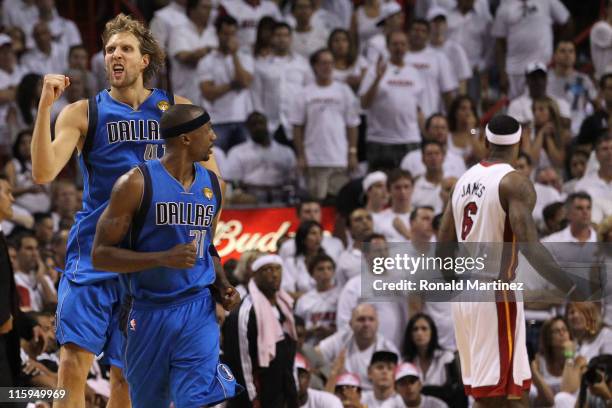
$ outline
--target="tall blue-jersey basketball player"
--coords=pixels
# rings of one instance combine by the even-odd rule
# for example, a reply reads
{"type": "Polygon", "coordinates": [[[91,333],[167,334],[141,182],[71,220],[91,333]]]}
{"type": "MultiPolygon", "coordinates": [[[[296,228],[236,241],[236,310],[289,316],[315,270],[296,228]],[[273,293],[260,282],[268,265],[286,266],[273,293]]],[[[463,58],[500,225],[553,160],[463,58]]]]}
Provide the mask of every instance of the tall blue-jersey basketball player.
{"type": "MultiPolygon", "coordinates": [[[[62,75],[45,75],[32,142],[32,164],[34,181],[46,184],[54,179],[77,149],[84,182],[83,208],[77,215],[68,240],[66,266],[59,288],[57,314],[57,340],[62,345],[57,386],[68,390],[67,398],[55,402],[54,407],[84,407],[86,378],[94,357],[103,352],[111,364],[111,395],[108,406],[114,408],[125,408],[130,406],[128,389],[122,374],[121,346],[122,336],[118,329],[120,293],[117,274],[96,270],[89,259],[97,221],[110,196],[111,189],[118,177],[143,161],[160,157],[163,153],[163,141],[160,136],[159,123],[162,112],[174,103],[191,103],[185,99],[158,89],[146,89],[144,83],[152,77],[163,62],[163,52],[149,31],[141,23],[123,15],[119,15],[107,23],[102,37],[105,56],[105,66],[111,87],[90,99],[76,102],[65,107],[57,118],[54,141],[51,140],[50,113],[53,104],[70,84],[69,78],[62,75]]],[[[217,169],[213,158],[210,167],[217,169]]]]}
{"type": "Polygon", "coordinates": [[[176,105],[168,109],[161,119],[161,133],[166,143],[166,152],[162,159],[147,161],[119,178],[115,185],[108,205],[99,219],[93,245],[92,260],[96,268],[121,273],[121,279],[133,302],[126,320],[125,374],[129,384],[131,400],[135,408],[167,408],[172,400],[177,408],[191,408],[213,405],[235,395],[243,387],[237,386],[229,367],[219,363],[219,330],[211,287],[219,294],[226,309],[232,309],[241,301],[238,293],[227,281],[221,268],[215,268],[212,235],[220,203],[220,189],[216,174],[197,163],[208,159],[215,137],[208,114],[200,107],[192,105],[176,105]]]}

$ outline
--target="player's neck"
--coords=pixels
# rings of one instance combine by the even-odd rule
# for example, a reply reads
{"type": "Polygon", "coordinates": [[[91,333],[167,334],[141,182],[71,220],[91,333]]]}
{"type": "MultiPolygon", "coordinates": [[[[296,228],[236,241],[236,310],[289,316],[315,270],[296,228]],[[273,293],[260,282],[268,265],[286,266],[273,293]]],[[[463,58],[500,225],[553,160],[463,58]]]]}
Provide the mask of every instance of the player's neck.
{"type": "Polygon", "coordinates": [[[493,163],[508,163],[512,162],[511,151],[509,154],[501,153],[491,152],[487,158],[485,160],[486,162],[493,163]]]}
{"type": "Polygon", "coordinates": [[[147,98],[152,92],[143,86],[142,78],[133,85],[126,87],[119,88],[111,86],[110,94],[112,98],[118,101],[128,105],[132,107],[133,109],[137,109],[147,98]]]}
{"type": "Polygon", "coordinates": [[[180,154],[166,153],[161,160],[162,164],[168,172],[171,175],[186,188],[190,187],[194,178],[194,169],[193,162],[187,158],[184,154],[180,154]]]}

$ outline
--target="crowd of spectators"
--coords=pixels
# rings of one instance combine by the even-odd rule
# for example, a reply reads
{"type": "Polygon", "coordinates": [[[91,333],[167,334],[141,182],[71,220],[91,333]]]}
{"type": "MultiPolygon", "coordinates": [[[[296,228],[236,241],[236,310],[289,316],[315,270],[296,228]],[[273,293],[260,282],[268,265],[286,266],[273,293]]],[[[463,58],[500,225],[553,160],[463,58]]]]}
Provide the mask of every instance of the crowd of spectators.
{"type": "MultiPolygon", "coordinates": [[[[533,213],[543,242],[589,243],[612,242],[612,140],[609,119],[612,109],[612,1],[606,2],[600,21],[592,21],[588,48],[579,52],[567,3],[560,0],[361,0],[171,0],[154,12],[149,25],[167,54],[166,68],[149,86],[164,86],[209,110],[217,137],[214,154],[228,187],[226,205],[297,205],[299,225],[277,248],[282,261],[282,291],[295,298],[294,324],[296,356],[296,397],[302,406],[389,407],[409,405],[462,407],[470,403],[463,394],[449,303],[408,301],[360,303],[362,258],[387,253],[392,243],[403,242],[417,249],[435,240],[440,215],[458,178],[471,166],[485,158],[484,125],[495,102],[522,124],[521,155],[513,166],[533,180],[538,199],[533,213]],[[321,205],[336,206],[336,231],[325,231],[321,223],[321,205]]],[[[0,34],[0,165],[15,197],[13,217],[2,222],[19,295],[19,305],[37,331],[31,340],[22,340],[23,379],[32,385],[51,386],[56,380],[58,355],[53,322],[68,233],[79,207],[82,184],[74,157],[55,183],[40,186],[32,182],[30,144],[44,74],[64,73],[72,84],[55,104],[52,121],[68,103],[95,95],[106,86],[102,51],[91,55],[75,23],[59,15],[54,0],[2,0],[0,34]]],[[[561,304],[526,303],[527,340],[532,361],[533,384],[530,397],[533,406],[573,406],[575,400],[592,407],[611,397],[612,360],[612,287],[602,278],[605,293],[601,302],[561,304]],[[581,377],[585,367],[596,373],[603,371],[604,383],[581,377]]],[[[244,297],[259,272],[250,267],[259,254],[251,250],[226,269],[244,297]]],[[[87,392],[92,407],[109,395],[108,377],[103,360],[92,367],[87,392]]]]}

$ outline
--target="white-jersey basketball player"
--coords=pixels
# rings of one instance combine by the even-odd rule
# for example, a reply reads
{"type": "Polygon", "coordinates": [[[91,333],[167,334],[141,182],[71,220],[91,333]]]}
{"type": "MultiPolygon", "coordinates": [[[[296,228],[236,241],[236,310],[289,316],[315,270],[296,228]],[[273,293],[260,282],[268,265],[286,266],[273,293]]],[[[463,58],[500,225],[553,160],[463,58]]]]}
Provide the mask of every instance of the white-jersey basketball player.
{"type": "MultiPolygon", "coordinates": [[[[439,242],[511,242],[512,256],[503,258],[499,277],[511,281],[516,261],[516,251],[519,243],[530,243],[521,247],[521,251],[538,272],[566,293],[572,292],[575,288],[546,250],[538,242],[537,230],[531,215],[535,204],[536,195],[531,181],[516,171],[511,165],[518,156],[521,133],[521,128],[518,122],[510,116],[500,115],[493,118],[486,128],[488,159],[472,167],[457,181],[451,196],[451,204],[446,207],[440,229],[439,242]]],[[[530,386],[531,375],[526,346],[524,310],[521,302],[514,301],[514,294],[510,291],[497,293],[496,302],[455,302],[452,308],[457,346],[460,354],[461,370],[466,393],[476,399],[474,407],[527,407],[527,392],[530,386]]]]}

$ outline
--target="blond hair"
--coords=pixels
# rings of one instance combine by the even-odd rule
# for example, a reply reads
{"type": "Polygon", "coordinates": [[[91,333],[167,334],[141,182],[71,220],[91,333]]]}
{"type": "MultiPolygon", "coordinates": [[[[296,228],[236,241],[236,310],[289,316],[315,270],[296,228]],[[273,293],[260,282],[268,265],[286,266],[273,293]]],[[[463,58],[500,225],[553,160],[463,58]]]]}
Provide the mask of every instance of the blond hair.
{"type": "Polygon", "coordinates": [[[135,36],[139,42],[139,47],[141,54],[149,56],[149,63],[143,73],[144,82],[146,82],[155,76],[165,62],[165,53],[149,29],[141,22],[127,15],[121,13],[106,23],[102,36],[103,48],[105,51],[106,45],[111,37],[116,34],[127,32],[135,36]]]}

